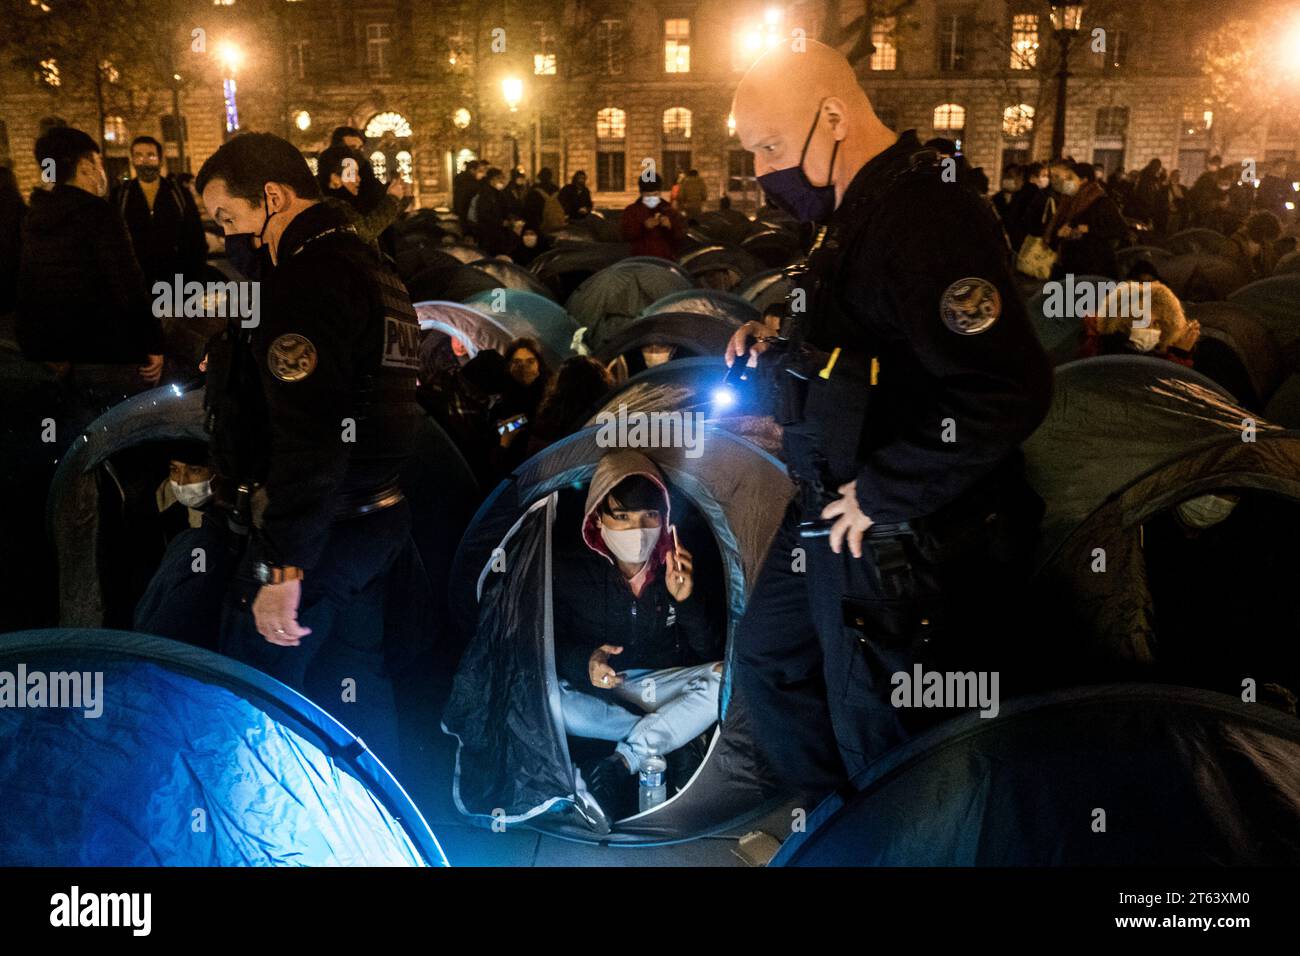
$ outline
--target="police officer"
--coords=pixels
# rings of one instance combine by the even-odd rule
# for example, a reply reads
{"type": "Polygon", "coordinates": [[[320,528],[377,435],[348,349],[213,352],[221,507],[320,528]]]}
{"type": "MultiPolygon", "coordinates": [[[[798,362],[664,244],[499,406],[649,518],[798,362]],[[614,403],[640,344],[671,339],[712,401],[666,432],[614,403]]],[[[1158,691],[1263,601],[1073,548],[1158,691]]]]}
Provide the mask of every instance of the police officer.
{"type": "Polygon", "coordinates": [[[839,786],[892,746],[946,712],[916,712],[896,705],[894,674],[933,670],[1001,667],[1006,611],[1016,605],[1042,504],[1025,483],[1018,447],[1044,417],[1050,400],[1051,369],[1026,317],[1008,266],[1000,228],[985,202],[956,180],[956,170],[909,131],[899,136],[880,123],[845,57],[820,43],[802,40],[765,54],[742,80],[733,107],[738,137],[755,156],[755,171],[769,201],[819,228],[805,266],[795,268],[796,283],[779,336],[753,321],[735,333],[725,355],[773,386],[777,421],[784,426],[784,455],[798,488],[737,633],[734,680],[774,777],[791,790],[815,797],[839,786]]]}
{"type": "Polygon", "coordinates": [[[212,449],[214,509],[246,543],[222,617],[222,649],[303,691],[320,679],[318,699],[387,759],[397,758],[391,684],[384,672],[385,633],[401,611],[389,600],[394,576],[418,564],[410,537],[410,512],[396,481],[423,415],[415,399],[419,326],[405,290],[337,211],[322,203],[319,188],[302,155],[290,143],[271,134],[249,133],[228,141],[204,164],[195,181],[207,207],[228,237],[251,234],[254,246],[267,249],[272,267],[261,282],[260,315],[235,320],[210,350],[205,404],[212,449]],[[337,706],[348,690],[339,683],[352,677],[356,707],[337,706]],[[325,661],[314,676],[308,666],[325,661]]]}

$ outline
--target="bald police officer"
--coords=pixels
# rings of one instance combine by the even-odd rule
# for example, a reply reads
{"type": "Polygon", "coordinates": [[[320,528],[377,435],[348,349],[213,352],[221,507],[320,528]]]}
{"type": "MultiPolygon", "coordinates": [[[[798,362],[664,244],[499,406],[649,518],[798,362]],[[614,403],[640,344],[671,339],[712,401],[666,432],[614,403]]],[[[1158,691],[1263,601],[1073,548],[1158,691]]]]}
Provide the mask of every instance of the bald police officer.
{"type": "Polygon", "coordinates": [[[739,138],[755,156],[755,171],[769,201],[819,228],[779,335],[751,322],[728,343],[727,364],[741,361],[773,379],[787,462],[799,489],[757,584],[736,644],[735,680],[773,774],[791,789],[815,796],[841,785],[892,746],[944,713],[919,713],[894,705],[895,675],[924,670],[1000,668],[1006,611],[1017,598],[1042,506],[1025,482],[1018,447],[1044,417],[1050,400],[1051,369],[1025,314],[1010,271],[1000,229],[986,203],[960,183],[939,154],[923,148],[912,130],[898,136],[879,121],[844,56],[810,40],[767,52],[740,82],[733,108],[739,138]]]}
{"type": "Polygon", "coordinates": [[[327,660],[323,703],[388,759],[397,758],[391,689],[383,668],[386,621],[391,625],[396,608],[386,599],[394,572],[411,567],[410,513],[397,481],[423,415],[415,399],[419,326],[405,289],[340,214],[321,202],[319,188],[302,155],[289,143],[271,134],[249,133],[228,141],[204,164],[195,181],[207,207],[228,237],[251,234],[254,245],[268,249],[272,268],[261,284],[261,312],[254,322],[235,320],[209,356],[206,404],[213,455],[215,507],[236,527],[251,532],[222,621],[222,649],[299,689],[307,689],[313,662],[327,660]],[[340,709],[340,679],[352,678],[356,706],[340,709]]]}

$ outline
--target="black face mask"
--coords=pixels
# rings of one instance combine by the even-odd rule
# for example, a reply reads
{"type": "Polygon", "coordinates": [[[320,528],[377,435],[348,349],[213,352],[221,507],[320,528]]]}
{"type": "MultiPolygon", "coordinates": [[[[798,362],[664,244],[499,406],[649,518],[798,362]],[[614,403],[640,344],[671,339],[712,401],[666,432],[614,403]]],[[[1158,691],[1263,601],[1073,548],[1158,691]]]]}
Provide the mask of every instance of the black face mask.
{"type": "Polygon", "coordinates": [[[262,254],[262,250],[255,247],[253,241],[254,237],[252,233],[242,233],[224,236],[226,255],[232,267],[246,279],[256,281],[261,279],[266,263],[266,257],[262,254]]]}
{"type": "Polygon", "coordinates": [[[805,140],[798,164],[758,176],[757,183],[764,191],[769,202],[804,222],[824,222],[834,212],[836,200],[833,178],[834,166],[839,144],[837,139],[834,144],[827,174],[827,185],[814,187],[802,169],[810,143],[820,120],[820,102],[813,123],[805,140]]]}
{"type": "Polygon", "coordinates": [[[264,188],[264,200],[266,211],[266,217],[262,228],[257,237],[258,243],[265,243],[264,236],[269,224],[271,218],[278,213],[272,213],[269,208],[269,199],[264,188]]]}

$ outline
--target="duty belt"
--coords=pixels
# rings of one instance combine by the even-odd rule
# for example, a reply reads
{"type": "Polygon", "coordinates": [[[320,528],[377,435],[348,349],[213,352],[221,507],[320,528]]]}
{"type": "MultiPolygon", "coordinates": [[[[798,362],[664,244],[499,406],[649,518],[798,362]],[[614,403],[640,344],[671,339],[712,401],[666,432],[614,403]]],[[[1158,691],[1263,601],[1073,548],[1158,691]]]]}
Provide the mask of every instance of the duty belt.
{"type": "MultiPolygon", "coordinates": [[[[388,508],[404,501],[405,497],[395,479],[377,488],[353,492],[341,496],[331,519],[335,522],[346,520],[388,508]]],[[[241,484],[230,482],[230,496],[219,496],[217,504],[219,510],[225,513],[234,531],[246,535],[251,525],[258,524],[254,519],[254,500],[263,486],[256,484],[241,484]]]]}

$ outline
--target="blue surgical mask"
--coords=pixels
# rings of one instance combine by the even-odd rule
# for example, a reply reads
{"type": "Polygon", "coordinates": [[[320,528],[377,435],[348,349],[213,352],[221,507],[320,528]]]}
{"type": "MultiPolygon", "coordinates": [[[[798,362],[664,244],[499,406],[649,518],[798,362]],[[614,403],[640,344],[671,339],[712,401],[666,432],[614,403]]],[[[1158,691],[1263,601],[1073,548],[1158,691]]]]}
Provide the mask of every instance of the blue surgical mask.
{"type": "Polygon", "coordinates": [[[828,185],[814,186],[803,171],[803,163],[813,135],[821,116],[820,102],[814,120],[801,151],[799,163],[794,166],[758,176],[757,181],[771,203],[802,221],[821,222],[829,218],[834,211],[836,202],[834,185],[832,179],[839,141],[835,142],[827,175],[828,185]]]}
{"type": "Polygon", "coordinates": [[[643,196],[641,201],[649,208],[653,209],[658,206],[661,201],[661,196],[643,196]]]}

